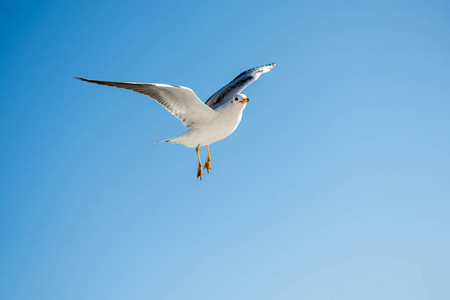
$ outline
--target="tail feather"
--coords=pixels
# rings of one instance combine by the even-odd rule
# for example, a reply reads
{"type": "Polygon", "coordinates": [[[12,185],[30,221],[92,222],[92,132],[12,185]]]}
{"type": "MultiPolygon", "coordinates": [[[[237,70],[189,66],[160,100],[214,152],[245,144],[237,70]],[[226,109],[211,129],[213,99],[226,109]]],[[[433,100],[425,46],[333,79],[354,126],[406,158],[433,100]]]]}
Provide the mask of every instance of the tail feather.
{"type": "Polygon", "coordinates": [[[180,144],[184,144],[182,138],[179,137],[181,137],[185,134],[184,133],[178,136],[174,137],[164,140],[157,142],[159,143],[164,142],[180,144]]]}
{"type": "Polygon", "coordinates": [[[168,139],[167,140],[157,141],[156,143],[170,142],[172,140],[168,139]]]}
{"type": "Polygon", "coordinates": [[[167,139],[165,140],[155,142],[157,143],[161,143],[165,142],[170,143],[179,143],[179,142],[172,139],[167,139]]]}

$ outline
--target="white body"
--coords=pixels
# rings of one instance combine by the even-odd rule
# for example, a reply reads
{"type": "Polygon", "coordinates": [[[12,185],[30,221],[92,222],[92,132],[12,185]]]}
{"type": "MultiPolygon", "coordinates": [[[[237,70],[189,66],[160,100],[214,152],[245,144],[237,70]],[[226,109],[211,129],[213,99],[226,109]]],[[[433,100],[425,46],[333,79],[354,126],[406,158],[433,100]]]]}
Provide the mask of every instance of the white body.
{"type": "Polygon", "coordinates": [[[240,103],[235,101],[231,101],[224,104],[217,109],[213,118],[205,123],[201,122],[192,126],[192,128],[178,136],[164,141],[164,142],[179,143],[192,148],[209,145],[217,141],[224,139],[233,133],[241,121],[243,109],[246,107],[246,103],[240,103]]]}

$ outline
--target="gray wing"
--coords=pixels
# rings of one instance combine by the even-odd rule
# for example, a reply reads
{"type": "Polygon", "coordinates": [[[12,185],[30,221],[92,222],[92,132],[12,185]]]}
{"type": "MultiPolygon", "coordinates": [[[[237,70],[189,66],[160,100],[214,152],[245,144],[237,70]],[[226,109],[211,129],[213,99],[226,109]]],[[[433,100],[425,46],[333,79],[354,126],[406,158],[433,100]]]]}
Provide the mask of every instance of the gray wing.
{"type": "Polygon", "coordinates": [[[261,74],[269,71],[274,68],[277,64],[274,63],[254,68],[248,70],[243,72],[234,79],[228,84],[213,95],[204,103],[211,108],[216,108],[231,97],[241,92],[249,85],[253,82],[258,79],[261,74]]]}
{"type": "Polygon", "coordinates": [[[75,77],[77,79],[88,82],[131,90],[146,95],[155,100],[176,117],[182,121],[183,125],[189,128],[199,122],[211,120],[214,116],[215,112],[201,101],[191,89],[185,87],[173,85],[146,83],[124,82],[102,81],[75,77]]]}

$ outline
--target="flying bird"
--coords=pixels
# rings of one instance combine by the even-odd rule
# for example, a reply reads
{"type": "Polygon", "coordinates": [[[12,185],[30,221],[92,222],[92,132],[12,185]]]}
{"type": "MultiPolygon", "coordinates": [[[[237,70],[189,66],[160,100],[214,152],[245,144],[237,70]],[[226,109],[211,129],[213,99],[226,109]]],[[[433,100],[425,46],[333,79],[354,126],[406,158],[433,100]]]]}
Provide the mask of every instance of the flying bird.
{"type": "Polygon", "coordinates": [[[209,145],[225,138],[232,134],[240,122],[242,117],[242,113],[250,99],[241,93],[247,86],[259,78],[260,75],[273,69],[277,64],[270,64],[250,69],[241,73],[228,84],[214,94],[204,103],[197,97],[193,90],[186,87],[175,85],[152,83],[122,82],[95,80],[83,78],[75,77],[77,79],[88,82],[131,90],[145,95],[155,100],[181,121],[188,130],[180,135],[172,138],[161,141],[162,142],[179,143],[191,148],[196,148],[197,157],[199,163],[197,171],[197,178],[202,179],[203,174],[202,165],[199,154],[199,147],[206,146],[208,156],[204,164],[204,168],[209,173],[211,166],[211,158],[209,150],[209,145]]]}

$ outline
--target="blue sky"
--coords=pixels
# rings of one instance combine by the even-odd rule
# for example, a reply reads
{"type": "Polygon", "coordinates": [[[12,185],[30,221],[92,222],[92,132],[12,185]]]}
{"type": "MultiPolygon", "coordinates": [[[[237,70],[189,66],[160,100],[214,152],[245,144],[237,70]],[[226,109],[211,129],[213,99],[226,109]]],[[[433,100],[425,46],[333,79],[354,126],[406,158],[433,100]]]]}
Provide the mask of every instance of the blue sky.
{"type": "Polygon", "coordinates": [[[1,67],[0,78],[0,299],[428,299],[450,299],[450,270],[450,136],[450,6],[448,1],[250,1],[160,1],[2,1],[0,12],[1,67]],[[277,67],[247,88],[244,93],[251,99],[238,129],[229,138],[211,145],[212,171],[201,182],[195,178],[197,163],[195,150],[178,145],[154,143],[181,133],[185,127],[155,102],[137,93],[75,81],[73,76],[120,81],[142,81],[190,86],[203,101],[242,71],[276,61],[277,67]]]}

